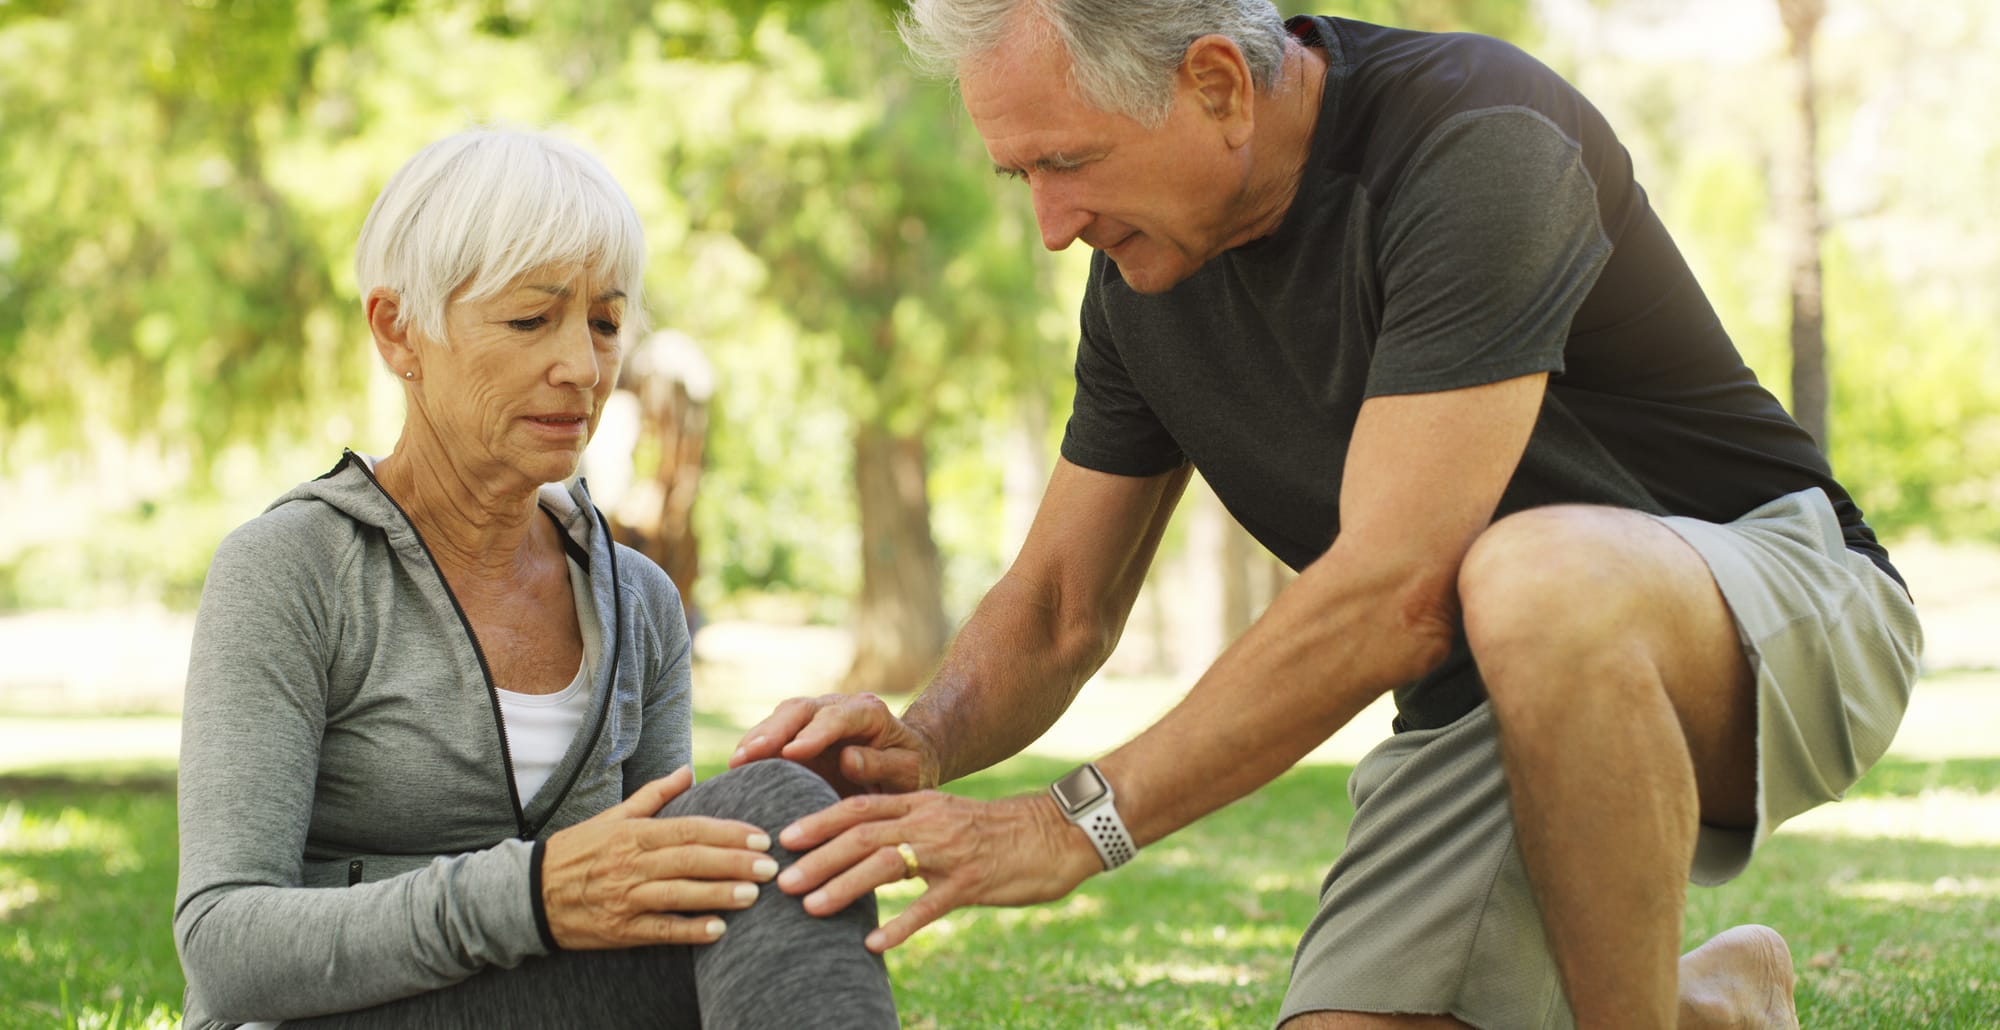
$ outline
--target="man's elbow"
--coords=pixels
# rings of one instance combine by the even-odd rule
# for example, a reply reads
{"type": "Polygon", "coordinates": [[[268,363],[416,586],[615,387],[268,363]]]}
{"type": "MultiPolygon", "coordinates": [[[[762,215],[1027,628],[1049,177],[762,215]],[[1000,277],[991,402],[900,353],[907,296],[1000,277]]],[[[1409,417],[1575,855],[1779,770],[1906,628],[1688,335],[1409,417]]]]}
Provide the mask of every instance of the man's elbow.
{"type": "Polygon", "coordinates": [[[1121,627],[1117,620],[1083,616],[1067,620],[1057,631],[1054,649],[1063,667],[1072,671],[1073,688],[1078,687],[1107,662],[1121,640],[1121,627]]]}
{"type": "Polygon", "coordinates": [[[1400,684],[1420,679],[1444,663],[1452,652],[1458,636],[1459,608],[1452,579],[1421,575],[1407,577],[1391,604],[1386,609],[1393,621],[1384,637],[1395,642],[1391,680],[1400,684]]]}

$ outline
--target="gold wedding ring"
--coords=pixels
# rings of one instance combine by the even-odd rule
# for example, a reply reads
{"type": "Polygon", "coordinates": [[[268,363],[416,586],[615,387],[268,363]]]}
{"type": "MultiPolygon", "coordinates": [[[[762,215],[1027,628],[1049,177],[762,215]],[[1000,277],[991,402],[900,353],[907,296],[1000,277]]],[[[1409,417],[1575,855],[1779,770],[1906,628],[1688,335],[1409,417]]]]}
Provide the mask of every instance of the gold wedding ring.
{"type": "Polygon", "coordinates": [[[906,842],[896,844],[896,850],[904,862],[906,870],[905,879],[917,876],[919,872],[919,861],[911,845],[906,842]]]}

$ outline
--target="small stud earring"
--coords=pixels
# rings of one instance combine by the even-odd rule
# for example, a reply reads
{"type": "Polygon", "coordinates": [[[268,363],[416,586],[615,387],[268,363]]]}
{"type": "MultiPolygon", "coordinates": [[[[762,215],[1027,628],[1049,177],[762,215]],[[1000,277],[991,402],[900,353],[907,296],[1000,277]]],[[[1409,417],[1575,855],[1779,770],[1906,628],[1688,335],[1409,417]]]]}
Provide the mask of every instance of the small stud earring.
{"type": "Polygon", "coordinates": [[[403,374],[406,379],[414,379],[414,371],[405,371],[403,374]]]}

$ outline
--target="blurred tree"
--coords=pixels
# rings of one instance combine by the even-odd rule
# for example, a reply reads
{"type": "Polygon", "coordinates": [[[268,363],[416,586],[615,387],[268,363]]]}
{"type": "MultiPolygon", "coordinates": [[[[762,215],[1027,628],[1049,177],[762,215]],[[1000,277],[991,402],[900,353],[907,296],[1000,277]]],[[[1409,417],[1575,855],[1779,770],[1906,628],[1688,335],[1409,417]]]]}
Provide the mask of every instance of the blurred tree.
{"type": "Polygon", "coordinates": [[[77,444],[91,427],[186,441],[199,467],[225,443],[281,429],[313,391],[350,378],[354,363],[311,361],[338,336],[309,321],[333,294],[327,262],[268,171],[271,139],[292,130],[312,92],[315,67],[327,51],[350,46],[363,30],[368,5],[340,0],[303,4],[175,4],[150,7],[143,18],[119,0],[78,0],[3,13],[6,53],[0,60],[0,105],[8,120],[0,150],[0,360],[10,370],[0,390],[0,425],[15,431],[33,419],[58,445],[77,444]]]}
{"type": "Polygon", "coordinates": [[[1791,177],[1792,201],[1786,208],[1784,229],[1791,254],[1791,290],[1792,414],[1825,450],[1829,445],[1827,409],[1829,394],[1825,341],[1821,248],[1823,221],[1820,203],[1817,97],[1818,86],[1814,68],[1814,42],[1825,13],[1825,0],[1776,0],[1787,36],[1796,107],[1797,147],[1791,177]]]}
{"type": "Polygon", "coordinates": [[[860,526],[861,585],[852,619],[857,650],[842,689],[899,694],[919,686],[941,655],[951,628],[944,609],[942,567],[931,524],[929,435],[941,422],[984,417],[1025,385],[1046,390],[1046,373],[1067,361],[1046,330],[1049,261],[1037,258],[1024,204],[1000,204],[989,163],[966,134],[952,132],[958,105],[949,87],[915,80],[878,5],[858,1],[768,15],[743,58],[759,77],[734,100],[734,132],[724,141],[685,141],[674,160],[702,225],[732,232],[765,261],[766,293],[803,329],[831,341],[831,359],[808,374],[838,393],[851,418],[851,457],[860,526]]]}

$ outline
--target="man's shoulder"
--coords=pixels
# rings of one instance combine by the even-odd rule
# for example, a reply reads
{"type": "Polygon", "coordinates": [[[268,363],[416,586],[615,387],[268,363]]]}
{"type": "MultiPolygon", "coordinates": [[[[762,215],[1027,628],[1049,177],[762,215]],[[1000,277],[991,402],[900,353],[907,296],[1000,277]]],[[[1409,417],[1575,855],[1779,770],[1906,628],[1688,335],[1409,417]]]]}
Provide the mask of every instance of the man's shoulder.
{"type": "Polygon", "coordinates": [[[1435,33],[1373,25],[1340,19],[1329,19],[1340,41],[1339,61],[1350,85],[1383,101],[1415,106],[1442,105],[1461,110],[1518,103],[1552,87],[1571,89],[1557,72],[1515,44],[1496,37],[1466,32],[1435,33]]]}
{"type": "Polygon", "coordinates": [[[1322,109],[1318,131],[1327,135],[1316,166],[1325,179],[1358,183],[1379,211],[1413,166],[1437,157],[1435,143],[1449,133],[1494,126],[1510,134],[1518,129],[1516,115],[1526,114],[1556,136],[1600,148],[1611,139],[1609,130],[1579,91],[1541,61],[1506,40],[1469,33],[1428,33],[1329,18],[1333,40],[1328,50],[1338,79],[1322,109]]]}
{"type": "Polygon", "coordinates": [[[1322,112],[1322,130],[1337,133],[1337,152],[1347,155],[1342,164],[1400,165],[1443,125],[1488,112],[1531,110],[1574,137],[1581,134],[1588,104],[1573,86],[1538,59],[1506,40],[1469,33],[1429,33],[1336,20],[1341,49],[1340,101],[1322,112]]]}

